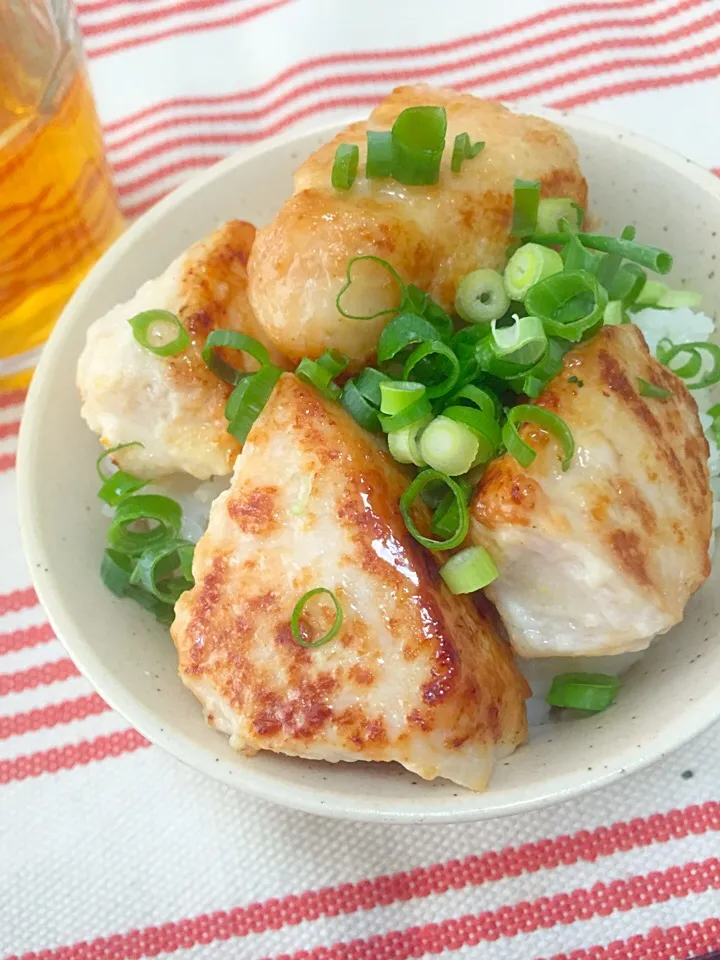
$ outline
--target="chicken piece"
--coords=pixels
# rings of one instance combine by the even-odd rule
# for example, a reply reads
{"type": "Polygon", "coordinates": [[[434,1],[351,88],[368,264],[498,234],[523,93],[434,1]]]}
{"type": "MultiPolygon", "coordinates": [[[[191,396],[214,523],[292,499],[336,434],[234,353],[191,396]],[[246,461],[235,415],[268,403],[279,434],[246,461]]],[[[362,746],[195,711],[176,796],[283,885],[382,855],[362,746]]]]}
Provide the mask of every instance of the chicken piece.
{"type": "MultiPolygon", "coordinates": [[[[546,119],[513,113],[500,104],[448,90],[419,86],[398,88],[374,110],[368,121],[353,123],[302,163],[295,176],[295,192],[271,224],[259,232],[249,265],[249,296],[257,318],[276,347],[296,362],[306,355],[317,358],[329,346],[348,354],[354,370],[371,361],[388,315],[372,320],[352,320],[339,315],[335,300],[344,283],[349,259],[371,253],[390,262],[406,282],[416,283],[447,309],[452,307],[458,280],[477,267],[502,268],[506,262],[515,178],[540,179],[545,197],[569,197],[585,207],[588,190],[578,164],[577,150],[569,135],[546,119]],[[420,105],[440,105],[446,107],[448,126],[440,179],[435,186],[404,186],[392,179],[368,180],[364,177],[366,130],[389,130],[402,109],[420,105]],[[359,175],[350,191],[335,191],[330,183],[335,150],[340,142],[360,145],[359,175]],[[457,175],[449,169],[454,137],[466,131],[473,141],[486,141],[478,157],[466,161],[457,175]]],[[[366,263],[355,265],[353,286],[341,301],[346,312],[365,316],[397,304],[397,285],[382,268],[366,263]]]]}
{"type": "MultiPolygon", "coordinates": [[[[209,723],[231,736],[231,746],[249,755],[261,749],[314,759],[396,761],[426,779],[443,776],[478,791],[487,784],[495,759],[508,755],[526,736],[524,700],[528,690],[505,645],[465,597],[453,597],[438,576],[437,561],[409,536],[396,504],[408,482],[397,466],[339,406],[328,402],[289,373],[281,378],[238,458],[230,488],[213,503],[208,530],[196,547],[193,568],[196,586],[179,599],[172,631],[183,681],[202,702],[209,723]],[[331,641],[312,650],[295,643],[290,618],[298,598],[317,586],[332,589],[344,612],[341,630],[331,641]]],[[[335,620],[331,603],[312,600],[301,617],[307,637],[320,638],[335,620]]]]}
{"type": "MultiPolygon", "coordinates": [[[[251,311],[247,296],[247,261],[256,231],[250,223],[229,221],[175,260],[161,276],[145,283],[130,301],[115,307],[89,327],[86,345],[78,363],[77,382],[83,403],[81,414],[106,447],[133,441],[142,443],[117,452],[112,458],[122,468],[142,477],[155,478],[183,471],[201,480],[230,473],[240,445],[228,432],[223,409],[231,388],[211,372],[200,355],[207,336],[213,329],[224,328],[246,333],[268,344],[251,311]],[[128,319],[141,311],[159,308],[174,312],[191,335],[191,346],[177,357],[159,357],[142,347],[135,339],[128,319]]],[[[232,361],[251,371],[258,365],[245,354],[234,354],[232,361]]],[[[282,357],[271,349],[273,362],[287,366],[282,357]]]]}
{"type": "Polygon", "coordinates": [[[537,427],[526,423],[520,432],[539,453],[527,470],[507,454],[489,464],[471,506],[471,540],[489,549],[501,575],[486,591],[499,610],[515,650],[524,657],[613,655],[646,648],[652,639],[681,620],[686,602],[710,573],[708,551],[711,528],[711,498],[707,465],[708,449],[695,402],[680,379],[651,357],[640,331],[633,325],[605,327],[594,339],[566,354],[564,368],[543,393],[537,403],[563,417],[572,432],[577,448],[568,472],[562,472],[556,443],[537,427]],[[638,377],[671,391],[669,399],[645,398],[639,394],[638,377]]]}

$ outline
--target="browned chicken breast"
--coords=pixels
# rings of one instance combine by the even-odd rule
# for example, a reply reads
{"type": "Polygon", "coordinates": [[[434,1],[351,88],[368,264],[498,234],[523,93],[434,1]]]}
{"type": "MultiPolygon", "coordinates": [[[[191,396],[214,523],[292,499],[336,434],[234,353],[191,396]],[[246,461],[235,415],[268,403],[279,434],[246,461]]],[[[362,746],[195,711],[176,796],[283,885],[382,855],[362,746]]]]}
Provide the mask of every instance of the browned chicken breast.
{"type": "MultiPolygon", "coordinates": [[[[238,458],[230,489],[213,504],[208,530],[196,547],[193,567],[196,585],[179,599],[172,631],[183,681],[202,702],[208,721],[230,736],[232,746],[248,755],[262,749],[314,759],[396,761],[426,779],[443,776],[475,790],[486,787],[495,759],[509,754],[527,736],[524,702],[528,690],[507,649],[466,597],[453,597],[440,579],[436,560],[409,536],[396,505],[407,483],[399,468],[340,407],[325,400],[289,373],[281,378],[238,458]],[[291,627],[293,608],[305,593],[320,586],[332,591],[343,611],[340,633],[323,645],[309,649],[296,643],[291,627]]],[[[306,606],[299,625],[309,641],[325,634],[336,616],[331,604],[313,600],[306,606]]]]}
{"type": "Polygon", "coordinates": [[[516,651],[525,657],[602,655],[640,650],[681,620],[686,602],[710,573],[708,550],[711,531],[711,495],[707,468],[708,446],[699,421],[696,404],[680,379],[650,356],[641,332],[633,325],[605,327],[595,339],[567,354],[564,367],[537,402],[565,419],[574,436],[577,451],[567,473],[560,468],[557,446],[543,430],[527,424],[520,431],[539,454],[527,470],[507,454],[491,464],[484,475],[471,508],[471,539],[487,547],[501,574],[486,591],[498,608],[516,651]],[[667,400],[640,396],[638,377],[672,392],[667,400]]]}
{"type": "MultiPolygon", "coordinates": [[[[347,353],[356,369],[373,358],[379,334],[389,317],[356,321],[340,316],[335,301],[344,281],[349,259],[360,254],[374,254],[390,262],[406,282],[413,282],[428,292],[447,309],[452,306],[458,280],[477,267],[499,268],[505,265],[515,178],[541,180],[543,197],[568,197],[585,207],[588,189],[579,167],[576,146],[564,131],[545,119],[513,113],[502,105],[452,91],[417,86],[397,88],[365,121],[352,124],[302,164],[295,175],[295,193],[269,226],[259,232],[249,266],[251,304],[262,326],[276,347],[295,362],[305,355],[316,358],[329,346],[347,353]],[[421,105],[440,105],[446,107],[448,126],[440,179],[435,186],[404,186],[392,179],[365,179],[366,130],[389,130],[403,108],[421,105]],[[340,142],[360,145],[359,175],[350,191],[336,191],[330,183],[335,150],[340,142]],[[464,163],[459,173],[451,173],[450,162],[455,135],[463,132],[486,145],[480,155],[464,163]]],[[[381,268],[362,262],[355,267],[355,282],[342,301],[345,311],[364,317],[397,304],[396,284],[381,268]]]]}
{"type": "MultiPolygon", "coordinates": [[[[227,431],[224,407],[231,388],[210,371],[200,354],[209,332],[220,327],[245,333],[267,342],[254,318],[248,302],[246,266],[256,231],[251,224],[237,220],[228,222],[184,253],[159,277],[144,284],[130,301],[117,306],[91,325],[78,366],[77,381],[83,402],[82,415],[107,448],[137,440],[143,446],[130,446],[112,456],[121,467],[141,477],[156,478],[180,471],[201,479],[230,473],[240,445],[227,431]],[[176,314],[191,336],[191,346],[177,357],[156,356],[136,342],[128,320],[142,310],[165,309],[176,314]]],[[[258,364],[245,354],[235,354],[233,361],[251,371],[258,364]]],[[[273,361],[285,366],[283,358],[273,350],[273,361]]]]}

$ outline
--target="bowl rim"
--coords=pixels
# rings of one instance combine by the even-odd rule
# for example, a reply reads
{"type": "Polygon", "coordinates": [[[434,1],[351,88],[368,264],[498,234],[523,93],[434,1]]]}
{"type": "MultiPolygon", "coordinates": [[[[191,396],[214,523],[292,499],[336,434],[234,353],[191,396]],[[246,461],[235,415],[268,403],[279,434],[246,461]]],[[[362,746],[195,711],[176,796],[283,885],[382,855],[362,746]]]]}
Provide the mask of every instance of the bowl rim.
{"type": "MultiPolygon", "coordinates": [[[[133,693],[109,671],[81,635],[44,559],[43,536],[32,511],[36,479],[35,441],[50,400],[45,374],[58,362],[65,335],[75,327],[94,288],[136,242],[141,242],[147,228],[211,183],[262,154],[317,136],[329,138],[358,116],[350,114],[349,118],[299,131],[291,130],[231,155],[191,177],[134,221],[92,268],[65,307],[45,347],[28,392],[19,437],[17,459],[18,510],[23,547],[36,593],[59,640],[84,676],[117,713],[148,740],[199,772],[258,798],[310,813],[341,819],[396,823],[442,823],[475,821],[527,812],[576,797],[607,785],[658,760],[697,736],[720,718],[720,701],[710,693],[687,704],[661,741],[638,750],[621,749],[604,771],[580,771],[562,778],[553,788],[530,790],[511,800],[493,799],[492,784],[486,792],[473,795],[475,803],[458,808],[445,796],[440,809],[436,800],[420,799],[376,798],[372,806],[333,791],[332,786],[294,783],[290,792],[284,778],[242,768],[242,776],[233,777],[226,764],[216,762],[207,749],[194,743],[188,735],[168,731],[166,720],[140,704],[133,693]]],[[[682,154],[624,128],[574,113],[530,105],[523,112],[543,116],[568,129],[618,139],[691,181],[700,189],[720,199],[720,179],[682,154]]]]}

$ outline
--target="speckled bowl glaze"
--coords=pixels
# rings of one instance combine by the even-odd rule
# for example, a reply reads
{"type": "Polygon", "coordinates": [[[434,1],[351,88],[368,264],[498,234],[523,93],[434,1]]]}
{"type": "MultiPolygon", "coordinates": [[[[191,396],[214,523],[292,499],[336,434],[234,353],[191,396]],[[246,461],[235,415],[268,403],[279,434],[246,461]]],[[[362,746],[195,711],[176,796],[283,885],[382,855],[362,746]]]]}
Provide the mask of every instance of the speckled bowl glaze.
{"type": "MultiPolygon", "coordinates": [[[[178,679],[175,649],[167,632],[134,604],[117,600],[103,586],[97,573],[107,526],[96,498],[97,441],[81,420],[73,376],[88,325],[117,302],[129,297],[142,282],[159,273],[186,247],[231,216],[265,224],[291,192],[292,174],[299,161],[336,132],[335,127],[272,143],[234,156],[190,181],[138,220],[101,260],[72,299],[45,350],[32,385],[20,439],[19,466],[21,521],[25,547],[37,590],[55,630],[75,662],[103,697],[148,739],[199,771],[254,795],[309,812],[345,818],[405,822],[449,822],[504,816],[563,800],[604,785],[655,760],[687,741],[720,717],[720,567],[689,604],[684,622],[654,643],[647,655],[630,669],[616,704],[598,717],[533,727],[530,742],[496,768],[490,788],[476,795],[445,781],[425,782],[395,765],[307,762],[266,753],[248,760],[232,752],[224,736],[206,726],[199,705],[178,679]]],[[[670,247],[675,256],[674,286],[685,284],[704,293],[708,311],[720,305],[720,241],[720,181],[682,157],[627,132],[571,115],[556,116],[578,142],[594,213],[608,232],[617,232],[628,222],[638,224],[642,241],[670,247]]]]}

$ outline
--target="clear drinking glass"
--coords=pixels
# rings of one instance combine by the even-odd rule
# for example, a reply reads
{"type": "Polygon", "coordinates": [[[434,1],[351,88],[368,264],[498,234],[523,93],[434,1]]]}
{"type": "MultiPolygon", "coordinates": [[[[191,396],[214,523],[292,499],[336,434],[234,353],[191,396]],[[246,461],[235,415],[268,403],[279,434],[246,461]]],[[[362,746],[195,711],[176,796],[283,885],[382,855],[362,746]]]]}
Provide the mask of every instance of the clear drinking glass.
{"type": "Polygon", "coordinates": [[[88,81],[80,40],[71,0],[0,0],[0,388],[19,386],[28,381],[41,348],[67,299],[96,259],[124,228],[103,145],[102,135],[88,81]]]}

